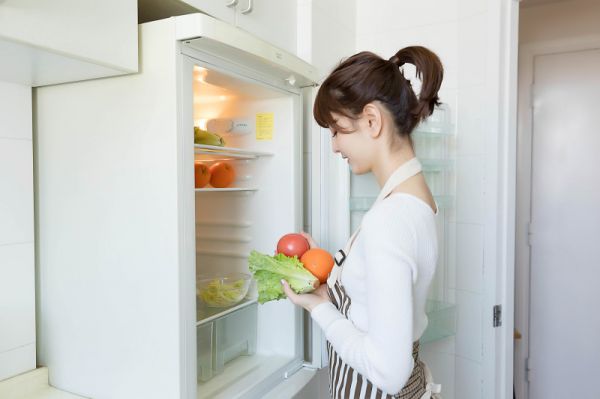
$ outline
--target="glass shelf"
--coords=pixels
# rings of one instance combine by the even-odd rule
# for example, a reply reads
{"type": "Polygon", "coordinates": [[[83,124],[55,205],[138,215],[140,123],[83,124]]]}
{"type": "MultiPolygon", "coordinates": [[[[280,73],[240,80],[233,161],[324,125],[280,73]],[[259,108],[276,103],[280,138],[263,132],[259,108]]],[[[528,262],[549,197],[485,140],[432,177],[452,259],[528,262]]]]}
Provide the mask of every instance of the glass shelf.
{"type": "Polygon", "coordinates": [[[424,172],[440,172],[445,170],[452,169],[454,165],[454,161],[447,159],[419,159],[422,166],[424,172]]]}
{"type": "Polygon", "coordinates": [[[197,298],[196,302],[197,324],[195,325],[199,326],[227,315],[239,309],[241,309],[251,305],[258,302],[256,298],[245,298],[239,303],[235,305],[228,307],[209,307],[205,305],[202,301],[197,298]]]}
{"type": "Polygon", "coordinates": [[[421,344],[439,340],[456,335],[456,305],[450,303],[434,300],[427,300],[426,305],[426,313],[428,317],[428,325],[424,333],[420,339],[421,344]]]}
{"type": "Polygon", "coordinates": [[[247,192],[258,191],[258,188],[198,188],[194,190],[196,191],[194,192],[247,192]]]}
{"type": "Polygon", "coordinates": [[[194,147],[195,154],[203,155],[207,156],[202,160],[219,160],[225,158],[246,159],[246,160],[264,157],[273,156],[273,153],[247,150],[231,147],[212,146],[212,145],[195,144],[194,147]]]}
{"type": "Polygon", "coordinates": [[[417,127],[412,134],[416,137],[444,138],[454,136],[453,130],[451,127],[439,128],[433,128],[423,127],[421,128],[417,127]]]}
{"type": "MultiPolygon", "coordinates": [[[[368,211],[371,207],[375,201],[376,197],[355,197],[350,199],[350,211],[357,211],[361,212],[368,211]]],[[[454,196],[434,196],[435,201],[440,209],[446,209],[454,207],[454,196]]]]}

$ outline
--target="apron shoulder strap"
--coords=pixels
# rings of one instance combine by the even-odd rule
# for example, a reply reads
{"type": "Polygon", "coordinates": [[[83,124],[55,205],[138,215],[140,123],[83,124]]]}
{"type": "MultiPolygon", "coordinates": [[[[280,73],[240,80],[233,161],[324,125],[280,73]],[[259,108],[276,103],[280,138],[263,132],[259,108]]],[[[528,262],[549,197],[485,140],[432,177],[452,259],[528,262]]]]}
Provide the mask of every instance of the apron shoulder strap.
{"type": "MultiPolygon", "coordinates": [[[[399,166],[390,176],[387,180],[371,208],[388,196],[397,186],[411,177],[421,172],[422,168],[421,164],[416,157],[415,157],[399,166]]],[[[339,250],[334,257],[335,263],[327,281],[328,287],[333,288],[335,282],[340,279],[343,263],[348,255],[353,244],[360,230],[360,225],[346,243],[344,250],[339,250]]]]}

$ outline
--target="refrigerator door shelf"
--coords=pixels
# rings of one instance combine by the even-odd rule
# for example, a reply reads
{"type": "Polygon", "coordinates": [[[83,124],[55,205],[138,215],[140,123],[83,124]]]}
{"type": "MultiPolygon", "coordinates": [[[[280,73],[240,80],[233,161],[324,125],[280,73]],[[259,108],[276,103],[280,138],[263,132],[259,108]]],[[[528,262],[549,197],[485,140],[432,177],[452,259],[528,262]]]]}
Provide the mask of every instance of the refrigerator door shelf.
{"type": "Polygon", "coordinates": [[[421,344],[437,341],[452,336],[456,335],[456,305],[435,300],[427,300],[426,307],[426,312],[429,322],[427,327],[420,340],[421,344]]]}
{"type": "MultiPolygon", "coordinates": [[[[350,211],[355,212],[365,212],[369,210],[375,201],[376,197],[356,197],[350,199],[350,211]]],[[[434,195],[434,198],[437,204],[440,209],[448,209],[453,207],[454,203],[454,197],[447,195],[434,195]]]]}

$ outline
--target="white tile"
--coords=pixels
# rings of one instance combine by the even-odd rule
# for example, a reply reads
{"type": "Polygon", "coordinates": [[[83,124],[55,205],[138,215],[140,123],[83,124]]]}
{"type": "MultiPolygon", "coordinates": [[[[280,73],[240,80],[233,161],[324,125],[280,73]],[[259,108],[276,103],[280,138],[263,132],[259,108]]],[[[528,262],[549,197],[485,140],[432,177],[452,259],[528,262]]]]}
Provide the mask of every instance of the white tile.
{"type": "Polygon", "coordinates": [[[312,4],[321,12],[327,15],[332,20],[334,20],[344,26],[348,31],[356,31],[356,23],[357,5],[355,0],[314,0],[312,4]]]}
{"type": "Polygon", "coordinates": [[[447,225],[447,249],[446,254],[447,258],[446,262],[447,266],[447,281],[448,287],[452,289],[456,287],[456,268],[457,236],[456,231],[457,227],[455,222],[449,222],[447,225]]]}
{"type": "Polygon", "coordinates": [[[33,173],[32,144],[31,140],[0,139],[0,244],[29,242],[33,242],[33,173]]]}
{"type": "Polygon", "coordinates": [[[34,247],[33,243],[22,244],[0,245],[0,327],[0,353],[35,342],[35,293],[34,260],[34,247]]]}
{"type": "Polygon", "coordinates": [[[448,89],[455,89],[457,86],[457,79],[458,29],[456,21],[438,24],[418,27],[407,29],[395,29],[380,33],[373,34],[371,38],[373,42],[362,41],[361,48],[368,49],[376,53],[385,58],[389,58],[401,49],[408,46],[418,45],[426,47],[434,52],[439,56],[444,68],[444,79],[441,87],[448,89]]]}
{"type": "Polygon", "coordinates": [[[482,156],[466,156],[464,157],[459,157],[456,162],[456,221],[466,223],[483,223],[483,184],[484,168],[482,156]]]}
{"type": "Polygon", "coordinates": [[[484,155],[484,139],[485,131],[484,127],[485,103],[485,91],[484,86],[478,85],[458,89],[457,97],[458,101],[456,135],[456,150],[458,156],[479,155],[484,155]]]}
{"type": "Polygon", "coordinates": [[[426,359],[431,359],[429,358],[435,354],[441,353],[448,355],[455,355],[455,336],[451,336],[443,339],[422,344],[421,343],[420,351],[426,359]]]}
{"type": "Polygon", "coordinates": [[[374,0],[357,0],[357,19],[359,27],[359,31],[367,29],[371,29],[376,32],[383,32],[390,29],[401,28],[411,28],[429,25],[433,25],[456,20],[458,11],[457,0],[448,0],[440,1],[436,0],[404,1],[374,0]]]}
{"type": "Polygon", "coordinates": [[[355,54],[355,35],[350,31],[345,28],[338,22],[329,20],[324,13],[319,12],[317,8],[313,8],[313,23],[312,52],[312,64],[316,66],[322,79],[326,77],[343,59],[355,54]]]}
{"type": "Polygon", "coordinates": [[[5,82],[0,82],[0,138],[32,139],[32,117],[31,88],[26,86],[5,82]]]}
{"type": "Polygon", "coordinates": [[[455,288],[470,291],[476,293],[482,293],[483,277],[483,226],[476,224],[472,224],[456,223],[456,273],[455,288]]]}
{"type": "Polygon", "coordinates": [[[455,290],[456,300],[457,321],[456,342],[456,355],[465,358],[478,362],[481,362],[482,357],[481,353],[482,349],[482,296],[470,292],[459,290],[455,290]]]}
{"type": "Polygon", "coordinates": [[[487,1],[483,0],[457,0],[458,6],[458,10],[457,14],[459,19],[485,13],[487,9],[487,1]]]}
{"type": "Polygon", "coordinates": [[[458,29],[458,86],[461,88],[469,86],[480,85],[485,84],[487,51],[487,36],[486,15],[482,14],[467,18],[461,19],[458,29]]]}
{"type": "Polygon", "coordinates": [[[483,399],[482,394],[482,371],[480,363],[457,357],[456,360],[456,369],[455,392],[456,398],[465,399],[483,399]]]}

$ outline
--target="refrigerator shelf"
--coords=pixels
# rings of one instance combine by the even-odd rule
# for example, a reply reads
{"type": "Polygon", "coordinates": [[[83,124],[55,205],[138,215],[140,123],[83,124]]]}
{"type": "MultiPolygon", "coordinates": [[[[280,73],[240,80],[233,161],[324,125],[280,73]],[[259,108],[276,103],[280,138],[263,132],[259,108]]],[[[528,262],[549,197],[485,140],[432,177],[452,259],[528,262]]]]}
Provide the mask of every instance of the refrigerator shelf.
{"type": "Polygon", "coordinates": [[[429,322],[427,327],[420,340],[421,344],[440,340],[452,336],[456,335],[456,305],[450,303],[434,300],[427,300],[426,305],[426,312],[429,322]]]}
{"type": "Polygon", "coordinates": [[[240,188],[234,187],[232,188],[199,188],[195,189],[195,192],[245,192],[249,192],[258,191],[258,188],[240,188]]]}
{"type": "Polygon", "coordinates": [[[454,136],[453,130],[449,128],[423,128],[419,129],[418,127],[411,133],[416,137],[444,138],[454,136]]]}
{"type": "Polygon", "coordinates": [[[195,154],[212,156],[212,158],[205,160],[219,160],[223,158],[250,159],[256,159],[262,157],[273,156],[273,153],[246,150],[237,148],[206,145],[200,144],[195,144],[194,147],[195,154]]]}
{"type": "Polygon", "coordinates": [[[447,159],[419,159],[422,165],[423,172],[439,172],[453,168],[454,164],[453,160],[447,159]]]}
{"type": "MultiPolygon", "coordinates": [[[[369,210],[377,197],[355,197],[350,199],[350,211],[364,212],[369,210]]],[[[454,196],[442,196],[434,195],[434,198],[437,204],[440,209],[445,209],[452,208],[454,204],[454,196]]]]}
{"type": "Polygon", "coordinates": [[[233,306],[225,308],[214,308],[208,307],[204,304],[198,299],[196,303],[197,304],[197,308],[196,312],[197,316],[197,321],[196,325],[200,326],[207,323],[221,318],[233,312],[251,305],[257,303],[257,298],[244,298],[241,302],[233,306]]]}

